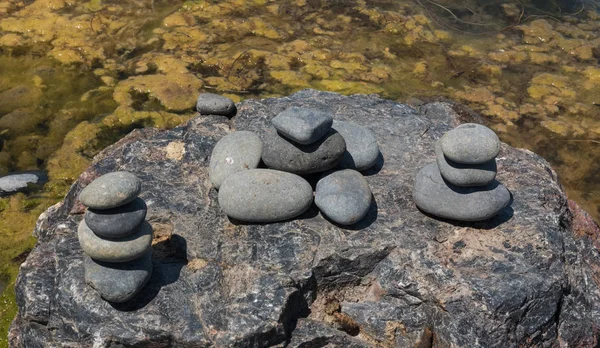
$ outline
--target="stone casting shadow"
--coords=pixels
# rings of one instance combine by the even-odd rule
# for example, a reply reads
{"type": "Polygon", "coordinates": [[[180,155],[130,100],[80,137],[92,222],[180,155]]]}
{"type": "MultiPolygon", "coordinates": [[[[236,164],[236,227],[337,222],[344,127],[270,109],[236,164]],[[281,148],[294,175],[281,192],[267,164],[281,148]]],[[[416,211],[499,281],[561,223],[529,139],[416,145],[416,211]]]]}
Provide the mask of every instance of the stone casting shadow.
{"type": "Polygon", "coordinates": [[[379,173],[383,167],[385,162],[384,157],[380,150],[379,152],[375,163],[372,167],[361,172],[364,176],[371,176],[379,173]]]}
{"type": "Polygon", "coordinates": [[[289,219],[280,221],[272,222],[253,222],[243,221],[232,218],[228,216],[227,217],[230,222],[235,225],[267,225],[275,223],[284,223],[293,221],[298,220],[304,220],[311,219],[317,216],[319,212],[318,208],[312,203],[308,210],[300,215],[296,217],[289,219]]]}
{"type": "Polygon", "coordinates": [[[378,214],[378,205],[373,194],[372,197],[371,204],[367,213],[363,218],[356,223],[351,225],[341,225],[330,219],[322,213],[321,216],[329,222],[339,228],[349,230],[361,230],[366,228],[372,225],[376,221],[378,214]]]}
{"type": "Polygon", "coordinates": [[[153,245],[153,272],[151,278],[142,290],[129,301],[122,303],[111,303],[112,308],[122,311],[135,311],[143,308],[151,302],[158,294],[162,287],[176,282],[179,278],[182,269],[187,263],[187,245],[186,240],[181,236],[177,235],[173,235],[168,239],[153,245]]]}

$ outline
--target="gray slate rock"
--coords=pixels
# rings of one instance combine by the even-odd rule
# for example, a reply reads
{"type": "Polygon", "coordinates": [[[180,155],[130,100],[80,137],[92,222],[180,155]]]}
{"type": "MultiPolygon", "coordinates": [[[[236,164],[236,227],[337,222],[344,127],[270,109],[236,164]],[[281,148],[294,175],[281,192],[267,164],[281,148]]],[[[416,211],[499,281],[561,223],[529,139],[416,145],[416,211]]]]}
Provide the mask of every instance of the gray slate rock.
{"type": "Polygon", "coordinates": [[[372,198],[372,194],[367,181],[358,171],[347,169],[327,174],[318,181],[315,192],[315,203],[322,213],[335,222],[342,225],[351,225],[361,220],[367,213],[371,204],[372,198]]]}
{"type": "Polygon", "coordinates": [[[467,187],[472,186],[484,186],[490,183],[495,179],[497,171],[496,159],[480,164],[473,164],[467,165],[454,162],[446,158],[438,140],[435,145],[436,159],[438,167],[443,178],[447,180],[450,183],[459,186],[463,186],[467,187]]]}
{"type": "Polygon", "coordinates": [[[337,166],[346,148],[344,139],[340,134],[335,131],[331,130],[323,137],[315,143],[308,145],[302,145],[293,143],[282,137],[272,128],[262,137],[264,145],[263,147],[262,160],[269,168],[301,175],[322,172],[333,168],[337,166]]]}
{"type": "Polygon", "coordinates": [[[220,115],[229,117],[235,115],[236,111],[235,103],[230,99],[226,97],[216,94],[210,93],[201,93],[197,99],[196,106],[196,110],[202,115],[220,115]]]}
{"type": "Polygon", "coordinates": [[[126,237],[118,239],[108,239],[97,236],[87,225],[83,219],[78,228],[78,237],[81,247],[86,254],[97,261],[114,262],[124,262],[133,260],[139,258],[150,249],[153,237],[152,225],[145,221],[138,227],[134,233],[126,237]]]}
{"type": "Polygon", "coordinates": [[[496,157],[500,150],[500,142],[498,136],[492,130],[485,126],[473,123],[467,123],[459,126],[443,135],[440,141],[441,147],[443,152],[447,158],[457,163],[466,164],[480,164],[490,161],[496,157]]]}
{"type": "Polygon", "coordinates": [[[88,207],[96,209],[108,209],[118,207],[126,204],[134,200],[139,194],[141,190],[141,180],[132,173],[124,171],[117,171],[108,173],[97,178],[82,190],[79,196],[81,203],[88,207]]]}
{"type": "Polygon", "coordinates": [[[212,151],[209,168],[209,178],[213,186],[218,190],[226,178],[232,174],[239,171],[258,168],[257,167],[260,162],[263,148],[261,139],[255,133],[247,131],[236,131],[225,136],[219,140],[212,151]]]}
{"type": "Polygon", "coordinates": [[[363,171],[375,165],[379,152],[379,148],[375,134],[369,129],[354,123],[334,120],[332,127],[342,135],[346,143],[346,150],[339,164],[340,168],[354,169],[359,171],[363,171]]]}
{"type": "Polygon", "coordinates": [[[421,210],[438,217],[461,221],[481,221],[491,218],[503,210],[510,203],[510,192],[496,180],[486,186],[478,187],[463,187],[447,184],[442,177],[437,164],[428,164],[417,173],[413,193],[413,198],[416,204],[421,210]]]}
{"type": "Polygon", "coordinates": [[[109,302],[118,303],[123,303],[133,298],[144,287],[151,277],[153,268],[152,261],[152,251],[150,250],[139,258],[125,263],[114,263],[98,261],[92,259],[86,255],[84,259],[85,279],[86,283],[96,290],[102,298],[109,302]]]}
{"type": "Polygon", "coordinates": [[[85,217],[85,221],[88,227],[98,236],[106,238],[120,238],[125,237],[133,233],[140,224],[144,221],[147,211],[147,207],[144,201],[138,197],[131,202],[116,208],[102,210],[89,208],[86,212],[85,217]]]}
{"type": "Polygon", "coordinates": [[[0,177],[0,197],[8,196],[20,192],[27,192],[41,188],[48,180],[47,173],[40,171],[26,171],[24,172],[16,172],[0,177]]]}
{"type": "Polygon", "coordinates": [[[291,219],[305,212],[311,205],[313,198],[312,188],[308,182],[300,176],[286,172],[264,169],[255,169],[236,173],[227,178],[221,187],[218,196],[219,204],[223,212],[230,217],[241,221],[256,222],[273,222],[291,219]]]}
{"type": "Polygon", "coordinates": [[[333,121],[332,115],[322,111],[311,109],[294,107],[290,107],[277,115],[272,121],[273,125],[281,135],[299,144],[306,145],[312,144],[322,138],[331,128],[333,121]]]}

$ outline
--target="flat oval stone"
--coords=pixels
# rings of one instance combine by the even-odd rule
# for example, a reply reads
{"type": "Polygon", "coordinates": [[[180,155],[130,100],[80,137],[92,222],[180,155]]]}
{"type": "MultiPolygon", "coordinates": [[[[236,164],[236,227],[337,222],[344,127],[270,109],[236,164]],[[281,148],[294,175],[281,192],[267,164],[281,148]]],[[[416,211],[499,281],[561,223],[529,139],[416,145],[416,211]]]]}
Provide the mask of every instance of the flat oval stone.
{"type": "Polygon", "coordinates": [[[267,131],[263,139],[264,143],[262,157],[265,164],[270,168],[297,174],[307,174],[321,172],[331,169],[337,166],[345,150],[345,141],[341,135],[335,131],[331,130],[322,138],[318,141],[309,145],[302,145],[293,143],[280,136],[274,129],[267,131]]]}
{"type": "Polygon", "coordinates": [[[500,140],[494,131],[482,125],[471,123],[467,123],[459,126],[443,135],[440,141],[441,147],[443,152],[447,158],[457,163],[466,164],[480,164],[490,161],[496,157],[500,150],[500,140]]]}
{"type": "Polygon", "coordinates": [[[132,173],[124,171],[118,171],[105,174],[97,178],[82,190],[79,196],[81,203],[88,207],[96,209],[109,209],[124,205],[134,200],[139,194],[141,190],[141,180],[132,173]]]}
{"type": "Polygon", "coordinates": [[[480,164],[475,164],[467,165],[454,162],[446,158],[441,149],[441,147],[438,140],[435,145],[436,160],[442,177],[452,184],[459,186],[484,186],[492,182],[495,178],[497,171],[496,159],[480,164]]]}
{"type": "Polygon", "coordinates": [[[413,192],[413,198],[417,206],[426,213],[442,218],[463,221],[480,221],[489,219],[504,209],[510,203],[510,194],[506,187],[495,180],[486,186],[476,187],[464,187],[448,184],[444,181],[436,164],[430,164],[421,169],[416,176],[413,192]]]}
{"type": "Polygon", "coordinates": [[[84,257],[85,281],[100,294],[102,298],[109,302],[118,303],[126,302],[135,296],[146,284],[150,278],[153,270],[152,257],[152,251],[150,249],[139,258],[125,263],[113,263],[94,260],[87,256],[84,257]]]}
{"type": "Polygon", "coordinates": [[[356,170],[346,169],[323,176],[317,183],[315,194],[315,203],[322,213],[335,222],[342,225],[350,225],[356,223],[362,219],[367,213],[371,204],[372,194],[366,179],[356,170]]]}
{"type": "Polygon", "coordinates": [[[273,222],[291,219],[305,212],[311,205],[313,198],[312,188],[308,182],[300,176],[286,172],[264,169],[254,169],[233,174],[224,181],[218,194],[218,200],[222,211],[230,217],[241,221],[256,222],[273,222]]]}
{"type": "Polygon", "coordinates": [[[213,186],[217,189],[219,189],[223,181],[231,174],[239,171],[257,168],[262,156],[263,145],[261,140],[255,133],[248,131],[236,131],[223,137],[218,141],[213,150],[210,161],[209,172],[209,178],[213,186]]]}
{"type": "Polygon", "coordinates": [[[138,197],[131,202],[122,206],[115,208],[102,210],[89,208],[86,212],[85,219],[87,226],[98,236],[106,238],[120,238],[125,237],[133,233],[138,226],[144,221],[147,211],[147,207],[144,201],[138,197]]]}
{"type": "Polygon", "coordinates": [[[372,131],[365,127],[349,122],[334,120],[332,128],[341,134],[346,143],[346,149],[339,164],[340,168],[354,169],[359,171],[363,171],[373,166],[376,162],[379,152],[376,136],[372,131]]]}
{"type": "Polygon", "coordinates": [[[151,246],[153,235],[153,231],[151,226],[146,220],[141,224],[134,233],[126,237],[119,239],[107,239],[97,236],[87,225],[83,219],[78,228],[78,238],[83,251],[89,256],[97,261],[114,262],[123,262],[130,261],[142,256],[151,246]]]}
{"type": "Polygon", "coordinates": [[[217,94],[209,93],[201,93],[197,99],[196,105],[196,109],[200,114],[205,115],[213,115],[232,116],[236,113],[236,109],[235,104],[232,100],[226,97],[217,94]]]}
{"type": "Polygon", "coordinates": [[[299,144],[306,145],[312,144],[322,138],[331,128],[333,117],[328,113],[318,110],[295,107],[290,107],[280,113],[271,121],[274,127],[285,137],[299,144]]]}

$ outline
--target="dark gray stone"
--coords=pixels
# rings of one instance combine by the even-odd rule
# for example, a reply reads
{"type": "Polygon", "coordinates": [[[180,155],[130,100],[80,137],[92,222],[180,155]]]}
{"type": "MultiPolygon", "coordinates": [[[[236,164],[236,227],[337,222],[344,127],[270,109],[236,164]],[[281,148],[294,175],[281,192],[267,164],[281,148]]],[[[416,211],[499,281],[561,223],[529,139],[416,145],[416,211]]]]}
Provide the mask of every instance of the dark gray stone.
{"type": "Polygon", "coordinates": [[[461,221],[480,221],[488,219],[496,215],[504,209],[510,203],[510,192],[496,180],[488,185],[479,187],[462,187],[449,184],[442,178],[437,164],[429,164],[420,170],[416,176],[413,197],[416,204],[421,210],[438,217],[461,221]]]}
{"type": "Polygon", "coordinates": [[[98,261],[113,262],[126,262],[141,257],[151,246],[153,235],[152,225],[145,221],[138,227],[134,233],[125,237],[118,239],[108,239],[97,236],[87,225],[83,219],[78,228],[78,239],[82,249],[89,256],[98,261]]]}
{"type": "Polygon", "coordinates": [[[235,115],[236,111],[235,103],[230,99],[226,97],[216,94],[210,93],[201,93],[197,99],[196,106],[196,110],[202,115],[220,115],[229,117],[235,115]]]}
{"type": "Polygon", "coordinates": [[[355,223],[362,219],[367,213],[371,204],[372,196],[368,183],[361,173],[351,169],[347,169],[327,174],[318,181],[315,192],[315,203],[322,213],[335,222],[342,225],[350,225],[355,223]]]}
{"type": "Polygon", "coordinates": [[[0,197],[9,196],[18,192],[30,192],[42,188],[43,186],[48,180],[47,173],[40,171],[26,171],[22,172],[16,172],[0,177],[0,197]]]}
{"type": "Polygon", "coordinates": [[[376,162],[379,153],[379,149],[376,136],[372,131],[367,128],[354,123],[334,120],[332,127],[342,135],[346,143],[346,150],[339,164],[340,168],[354,169],[359,171],[363,171],[373,166],[376,162]]]}
{"type": "Polygon", "coordinates": [[[224,180],[232,174],[239,171],[257,168],[261,158],[263,146],[260,138],[252,132],[244,131],[236,131],[221,138],[212,151],[209,168],[209,177],[212,184],[216,189],[219,189],[224,180]]]}
{"type": "Polygon", "coordinates": [[[467,123],[459,126],[443,135],[440,140],[440,144],[443,152],[447,158],[457,163],[466,164],[480,164],[490,161],[496,157],[500,150],[500,142],[495,132],[485,126],[473,123],[467,123]]]}
{"type": "Polygon", "coordinates": [[[497,171],[496,159],[480,164],[473,164],[467,165],[454,162],[446,158],[438,141],[435,145],[436,159],[438,167],[443,178],[452,184],[459,186],[463,186],[467,187],[472,186],[484,186],[490,183],[495,179],[497,171]]]}
{"type": "Polygon", "coordinates": [[[118,303],[126,302],[134,297],[146,284],[150,278],[153,270],[152,261],[152,251],[150,250],[139,258],[128,262],[120,263],[115,263],[96,261],[87,256],[84,259],[85,279],[86,283],[96,290],[102,298],[109,302],[118,303]]]}
{"type": "Polygon", "coordinates": [[[88,207],[96,209],[108,209],[118,207],[126,204],[134,200],[139,194],[141,190],[141,182],[139,178],[133,174],[125,171],[117,171],[105,174],[97,178],[82,190],[79,196],[81,203],[88,207]]]}
{"type": "Polygon", "coordinates": [[[133,233],[138,226],[144,221],[147,211],[147,207],[144,201],[140,198],[136,198],[131,202],[125,205],[115,208],[103,210],[94,209],[90,208],[86,211],[85,218],[86,225],[97,235],[104,238],[120,238],[125,237],[133,233]]]}
{"type": "Polygon", "coordinates": [[[265,169],[254,169],[233,174],[227,178],[221,187],[218,196],[220,208],[230,217],[241,221],[256,222],[272,222],[285,220],[293,218],[305,212],[311,205],[313,198],[312,188],[308,182],[300,176],[290,173],[265,169]]]}
{"type": "Polygon", "coordinates": [[[568,200],[548,162],[533,153],[502,144],[502,165],[497,176],[513,193],[513,203],[493,219],[471,224],[431,218],[417,209],[411,197],[415,172],[435,160],[434,143],[465,116],[448,103],[425,104],[418,110],[399,103],[365,95],[346,96],[307,89],[285,98],[244,100],[232,121],[221,117],[200,117],[172,130],[143,129],[134,131],[101,153],[74,184],[64,200],[42,215],[34,232],[39,241],[21,266],[15,289],[19,309],[9,334],[10,347],[58,347],[83,348],[92,345],[112,347],[282,347],[346,346],[419,347],[594,347],[600,339],[600,285],[594,281],[600,268],[600,230],[587,215],[568,200]],[[380,170],[365,176],[377,204],[357,226],[339,227],[324,219],[313,206],[297,220],[266,224],[243,224],[230,221],[221,210],[207,175],[210,155],[217,141],[231,129],[252,131],[262,136],[273,117],[292,105],[329,111],[336,119],[365,124],[375,133],[385,162],[380,170]],[[84,212],[75,199],[85,183],[101,173],[125,169],[143,178],[148,217],[156,231],[153,276],[141,292],[121,307],[108,304],[84,282],[84,257],[74,232],[84,212]],[[171,142],[183,142],[186,151],[180,162],[160,156],[171,142]]]}
{"type": "Polygon", "coordinates": [[[306,145],[295,144],[280,136],[274,129],[270,129],[262,137],[264,145],[263,148],[262,160],[269,168],[273,169],[302,175],[326,171],[337,166],[345,150],[345,142],[341,135],[331,129],[323,138],[312,144],[306,145]]]}
{"type": "Polygon", "coordinates": [[[299,144],[306,145],[314,143],[323,137],[331,128],[333,121],[331,114],[317,110],[304,108],[292,107],[285,110],[272,119],[272,124],[279,133],[285,137],[299,144]]]}

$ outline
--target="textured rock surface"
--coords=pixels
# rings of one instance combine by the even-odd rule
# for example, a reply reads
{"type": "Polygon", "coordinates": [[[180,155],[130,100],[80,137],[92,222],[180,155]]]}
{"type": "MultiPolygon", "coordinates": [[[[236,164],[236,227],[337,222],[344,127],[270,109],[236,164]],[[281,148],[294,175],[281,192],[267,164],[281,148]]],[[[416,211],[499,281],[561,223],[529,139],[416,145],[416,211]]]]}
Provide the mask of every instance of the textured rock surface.
{"type": "Polygon", "coordinates": [[[327,174],[318,181],[315,191],[315,203],[323,214],[335,222],[344,225],[350,225],[356,223],[367,214],[371,204],[371,198],[372,194],[365,178],[359,172],[350,169],[346,169],[327,174]]]}
{"type": "Polygon", "coordinates": [[[141,190],[141,183],[140,179],[130,172],[124,171],[116,171],[105,174],[92,182],[82,190],[79,196],[80,202],[90,208],[99,209],[108,209],[117,207],[128,203],[132,201],[137,197],[141,190]]]}
{"type": "Polygon", "coordinates": [[[230,175],[243,170],[254,169],[257,167],[261,159],[263,146],[261,140],[256,134],[246,131],[237,131],[229,134],[220,139],[212,152],[209,167],[209,177],[212,184],[216,189],[219,189],[224,180],[230,175]]]}
{"type": "Polygon", "coordinates": [[[152,228],[150,224],[144,222],[137,228],[135,232],[128,236],[117,239],[108,239],[97,236],[87,225],[84,220],[79,224],[78,231],[78,239],[82,249],[87,255],[98,261],[113,262],[124,262],[132,260],[142,256],[150,247],[153,239],[152,228]]]}
{"type": "Polygon", "coordinates": [[[346,149],[340,162],[339,165],[342,168],[354,169],[359,171],[363,171],[373,166],[376,162],[379,155],[379,149],[376,135],[369,129],[357,123],[335,120],[332,127],[342,135],[346,143],[346,149]]]}
{"type": "Polygon", "coordinates": [[[452,184],[460,186],[483,186],[492,182],[495,178],[497,171],[497,167],[495,159],[481,164],[473,164],[467,165],[453,162],[445,157],[438,140],[435,145],[436,161],[442,177],[452,184]]]}
{"type": "Polygon", "coordinates": [[[332,115],[317,110],[302,108],[292,107],[285,110],[274,118],[272,121],[273,126],[285,137],[299,144],[308,145],[320,140],[330,129],[333,122],[332,115]]]}
{"type": "Polygon", "coordinates": [[[444,103],[427,104],[418,111],[404,105],[369,96],[343,96],[304,90],[287,98],[244,101],[235,118],[199,117],[182,127],[166,131],[147,129],[134,132],[100,154],[90,168],[82,174],[64,201],[41,216],[35,232],[40,241],[22,266],[16,289],[19,311],[9,335],[12,347],[166,347],[248,347],[283,346],[287,340],[293,347],[336,346],[500,347],[555,346],[594,347],[600,339],[600,230],[579,207],[570,207],[553,171],[545,160],[530,152],[502,145],[502,156],[498,158],[498,179],[513,192],[513,204],[491,222],[457,224],[432,219],[418,211],[410,196],[417,170],[435,161],[434,141],[460,122],[470,122],[459,107],[444,103]],[[330,224],[313,207],[298,220],[271,224],[233,224],[218,207],[216,190],[212,189],[207,174],[208,160],[214,145],[230,128],[259,132],[270,124],[270,119],[289,106],[322,108],[333,113],[335,119],[364,122],[377,134],[383,161],[365,173],[376,204],[358,225],[346,230],[330,224]],[[116,170],[131,170],[145,182],[141,197],[148,203],[148,219],[155,229],[153,275],[144,289],[130,302],[113,307],[83,282],[83,257],[75,232],[84,209],[75,200],[80,189],[101,174],[116,170]],[[186,149],[181,158],[172,158],[165,149],[175,142],[186,149]]]}
{"type": "Polygon", "coordinates": [[[90,208],[86,211],[85,220],[88,227],[97,235],[101,237],[112,238],[117,238],[124,237],[132,233],[142,222],[145,218],[147,211],[147,207],[144,201],[140,198],[136,198],[131,202],[125,205],[115,208],[103,210],[98,210],[90,208]]]}

